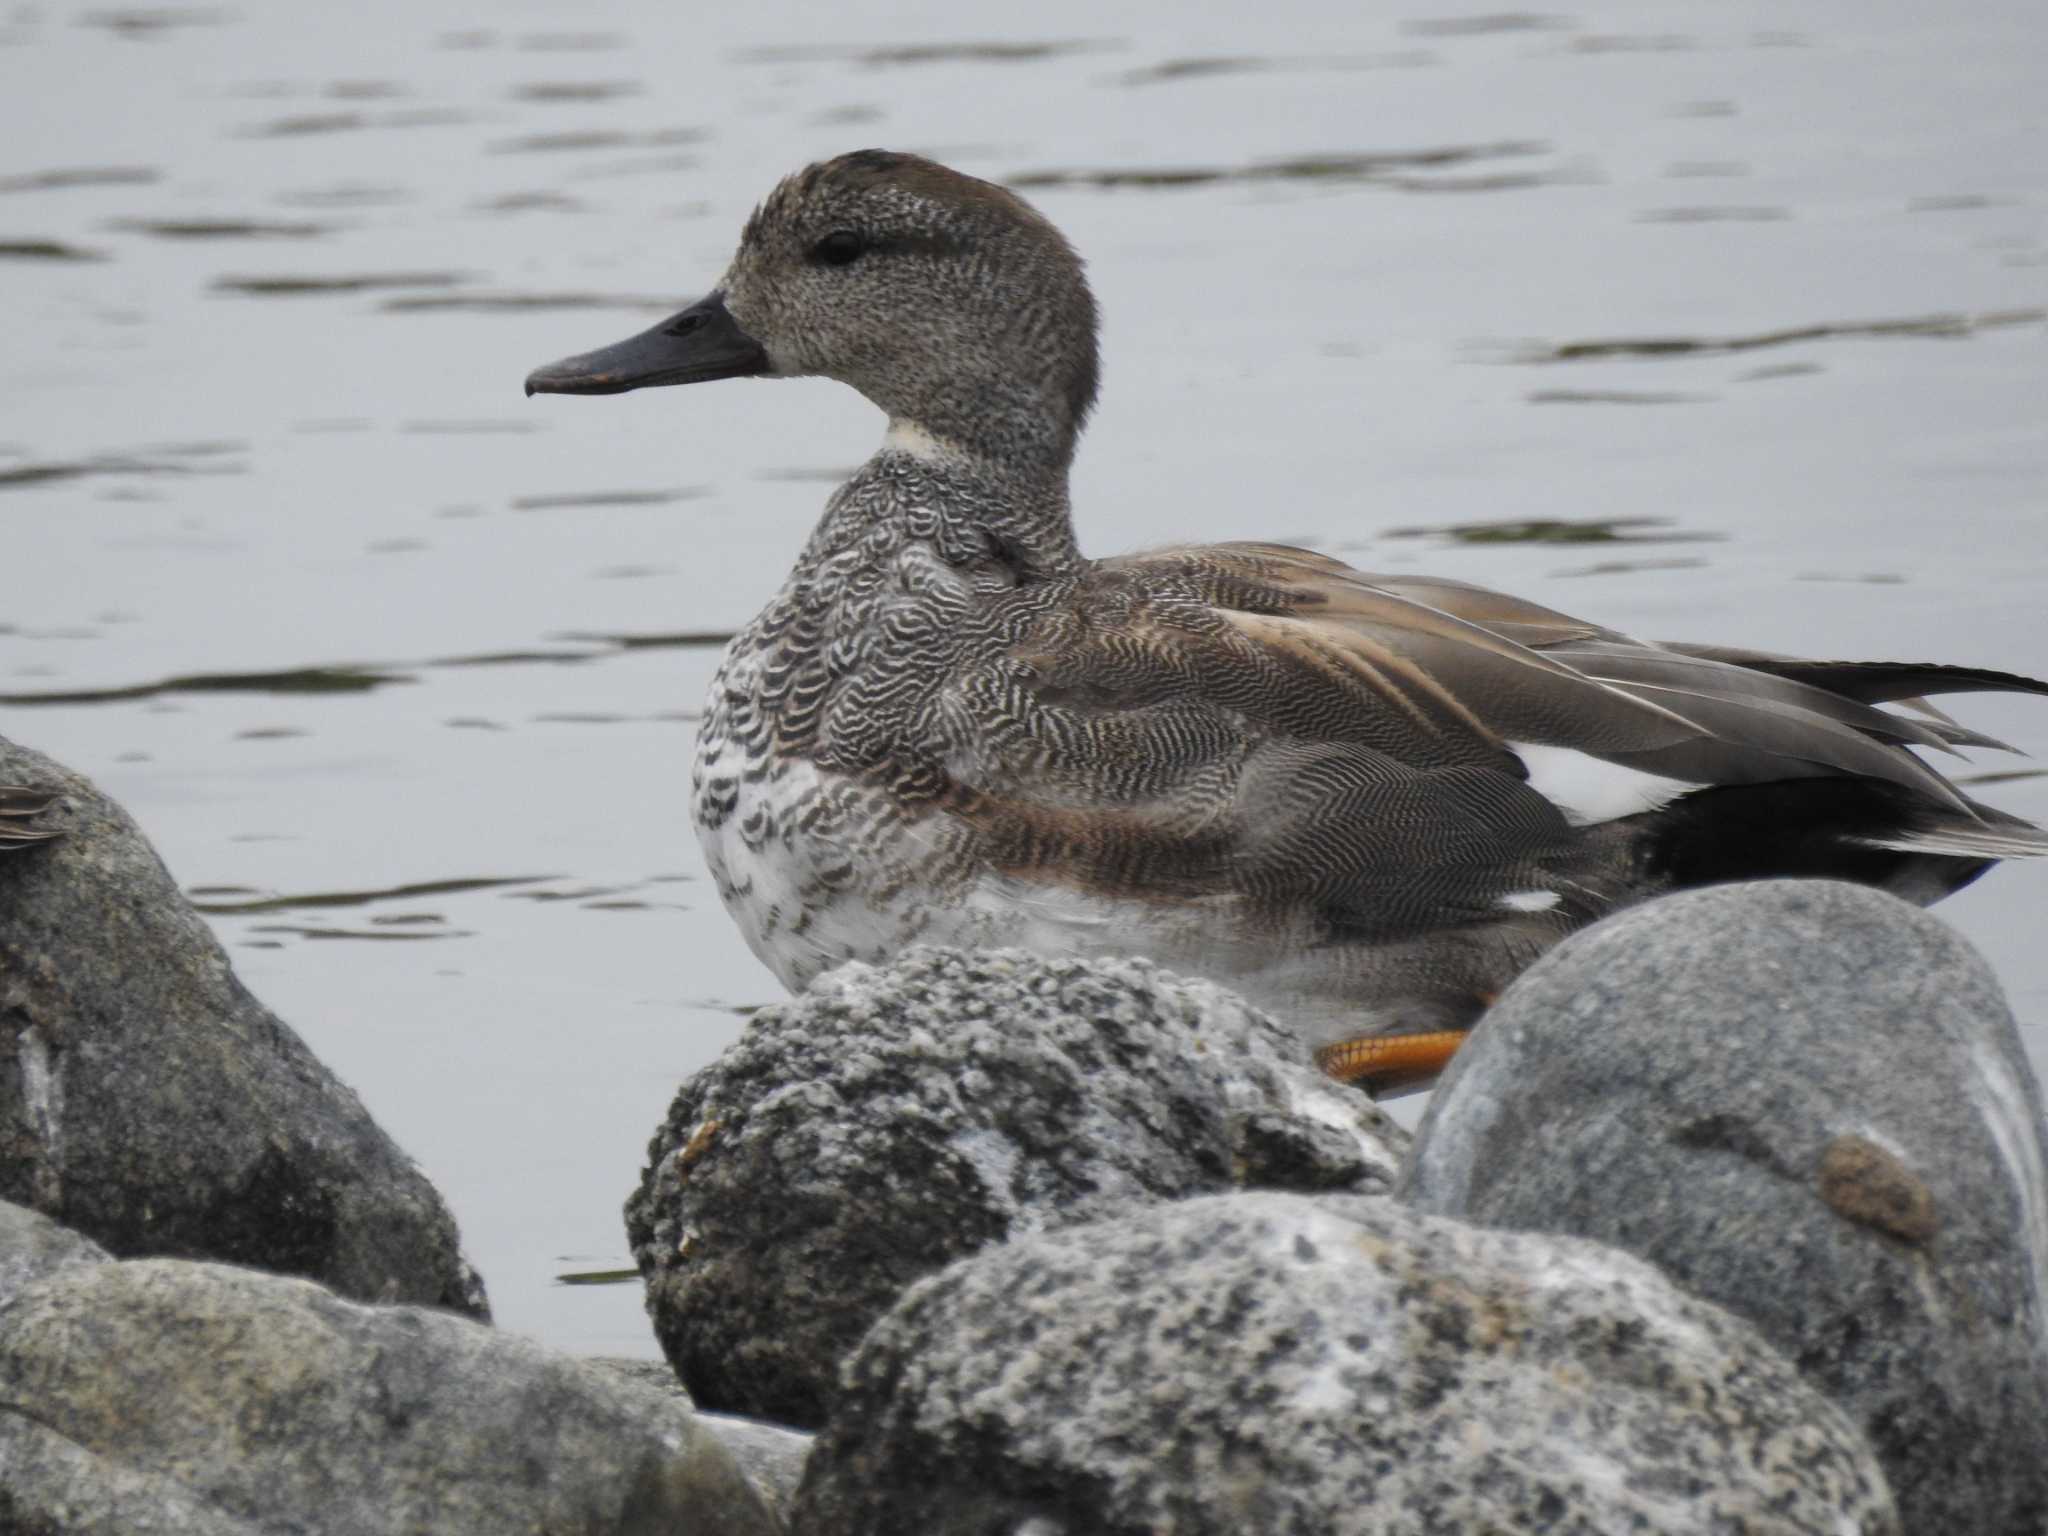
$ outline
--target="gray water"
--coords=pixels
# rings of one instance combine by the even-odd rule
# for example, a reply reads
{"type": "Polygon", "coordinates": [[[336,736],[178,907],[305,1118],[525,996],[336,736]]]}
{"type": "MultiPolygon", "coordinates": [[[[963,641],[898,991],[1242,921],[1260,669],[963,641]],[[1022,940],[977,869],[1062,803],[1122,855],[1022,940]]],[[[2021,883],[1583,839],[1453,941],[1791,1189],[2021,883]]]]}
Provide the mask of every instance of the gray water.
{"type": "MultiPolygon", "coordinates": [[[[1106,313],[1107,394],[1077,472],[1082,540],[1099,554],[1176,540],[1261,536],[1491,584],[1636,632],[1778,650],[2048,670],[2048,53],[2039,1],[1612,4],[1563,12],[1481,14],[1451,5],[1037,7],[897,6],[385,3],[0,8],[0,539],[0,730],[88,772],[135,813],[262,997],[304,1034],[450,1196],[504,1324],[582,1350],[653,1353],[635,1286],[562,1285],[557,1277],[628,1265],[617,1211],[673,1088],[778,992],[719,911],[686,824],[686,754],[717,644],[776,588],[837,472],[866,456],[882,424],[863,401],[818,381],[524,401],[528,368],[636,330],[706,287],[773,179],[808,160],[868,144],[918,150],[1025,189],[1083,249],[1106,313]]],[[[2047,867],[2002,869],[1944,909],[1991,956],[2048,1064],[2047,867]]],[[[2048,753],[2048,700],[1962,699],[1968,723],[2048,753]]],[[[1978,793],[2048,820],[2048,779],[2022,776],[1978,793]]],[[[2022,757],[1958,771],[2033,770],[2022,757]]]]}

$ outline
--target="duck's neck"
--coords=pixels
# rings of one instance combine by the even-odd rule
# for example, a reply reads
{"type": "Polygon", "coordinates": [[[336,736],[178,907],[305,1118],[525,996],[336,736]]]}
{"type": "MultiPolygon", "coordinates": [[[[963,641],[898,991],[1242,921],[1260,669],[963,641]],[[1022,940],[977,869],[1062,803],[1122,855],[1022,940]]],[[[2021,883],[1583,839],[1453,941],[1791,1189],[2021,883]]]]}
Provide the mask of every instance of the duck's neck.
{"type": "Polygon", "coordinates": [[[919,422],[893,420],[877,452],[835,493],[799,564],[799,572],[852,558],[889,559],[907,544],[925,545],[942,562],[957,567],[1005,566],[1020,580],[1044,580],[1072,573],[1084,563],[1073,532],[1068,495],[1068,446],[1042,454],[1017,452],[994,457],[938,434],[919,422]]]}

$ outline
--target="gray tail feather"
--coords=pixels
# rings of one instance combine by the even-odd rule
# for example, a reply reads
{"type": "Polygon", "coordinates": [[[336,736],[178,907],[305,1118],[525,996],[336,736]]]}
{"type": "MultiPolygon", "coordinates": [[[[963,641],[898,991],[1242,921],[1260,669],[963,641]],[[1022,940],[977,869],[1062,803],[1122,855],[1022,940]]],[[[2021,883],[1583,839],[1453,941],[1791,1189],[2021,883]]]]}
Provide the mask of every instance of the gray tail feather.
{"type": "MultiPolygon", "coordinates": [[[[1723,661],[1815,686],[1867,704],[1898,702],[1914,705],[1926,696],[1970,692],[2009,692],[2048,695],[2048,681],[1999,670],[1930,663],[1821,661],[1727,647],[1665,642],[1667,649],[1702,658],[1723,661]]],[[[1946,720],[1947,716],[1928,708],[1933,717],[1946,720]]]]}
{"type": "Polygon", "coordinates": [[[1729,663],[1824,690],[1869,706],[1894,703],[1921,716],[1925,727],[1948,748],[1973,747],[2015,752],[2012,745],[1961,725],[1927,700],[1929,696],[1973,692],[2010,692],[2048,696],[2048,681],[1999,670],[1946,664],[1814,660],[1730,647],[1664,642],[1666,649],[1698,658],[1729,663]]]}

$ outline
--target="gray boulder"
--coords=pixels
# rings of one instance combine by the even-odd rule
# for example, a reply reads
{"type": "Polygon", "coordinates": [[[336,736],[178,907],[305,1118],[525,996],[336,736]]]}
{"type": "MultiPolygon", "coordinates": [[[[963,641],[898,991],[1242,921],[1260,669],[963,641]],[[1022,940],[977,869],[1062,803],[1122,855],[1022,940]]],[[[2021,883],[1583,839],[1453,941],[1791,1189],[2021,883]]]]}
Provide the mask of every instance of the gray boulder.
{"type": "Polygon", "coordinates": [[[913,951],[887,968],[847,965],[794,1001],[757,1013],[739,1042],[678,1092],[626,1217],[659,1342],[698,1404],[809,1427],[822,1421],[840,1359],[909,1282],[994,1242],[1122,1207],[1244,1186],[1376,1191],[1391,1184],[1406,1137],[1363,1094],[1321,1077],[1289,1032],[1217,986],[1175,977],[1145,962],[1060,960],[1016,952],[913,951]]]}
{"type": "Polygon", "coordinates": [[[356,1305],[307,1281],[178,1260],[139,1260],[69,1269],[28,1285],[0,1308],[0,1529],[83,1536],[162,1531],[244,1536],[285,1530],[319,1536],[770,1536],[780,1529],[718,1440],[667,1394],[439,1310],[356,1305]]]}
{"type": "Polygon", "coordinates": [[[33,1281],[69,1268],[109,1261],[110,1256],[98,1245],[42,1215],[22,1206],[0,1199],[0,1305],[33,1281]]]}
{"type": "MultiPolygon", "coordinates": [[[[698,1412],[696,1422],[719,1438],[764,1504],[782,1520],[798,1486],[814,1435],[747,1416],[698,1412]]],[[[689,1406],[691,1397],[665,1361],[606,1356],[586,1357],[587,1363],[636,1382],[648,1384],[672,1399],[689,1406]]]]}
{"type": "Polygon", "coordinates": [[[622,1356],[583,1356],[584,1363],[630,1381],[654,1388],[686,1406],[694,1406],[692,1399],[665,1360],[622,1356]]]}
{"type": "Polygon", "coordinates": [[[1858,1431],[1743,1322],[1687,1295],[1639,1260],[1577,1240],[1491,1232],[1419,1215],[1387,1200],[1252,1193],[1200,1199],[1016,1241],[962,1262],[909,1291],[848,1360],[845,1387],[813,1452],[791,1521],[796,1536],[1011,1536],[1121,1536],[1170,1531],[1179,1536],[1436,1536],[1450,1532],[1655,1532],[1667,1536],[1871,1536],[1899,1531],[1886,1485],[1858,1431]]]}
{"type": "Polygon", "coordinates": [[[786,1522],[816,1436],[779,1425],[735,1415],[699,1413],[697,1421],[725,1446],[751,1486],[778,1520],[786,1522]]]}
{"type": "Polygon", "coordinates": [[[1424,1118],[1403,1197],[1416,1208],[1493,1226],[1588,1236],[1646,1257],[1691,1291],[1741,1313],[1867,1430],[1911,1530],[2040,1535],[2048,1526],[2048,1183],[2040,1099],[1999,987],[1977,954],[1938,919],[1862,886],[1782,881],[1698,891],[1632,909],[1564,943],[1515,983],[1452,1064],[1424,1118]]]}
{"type": "Polygon", "coordinates": [[[482,1283],[461,1255],[454,1221],[428,1180],[293,1032],[242,988],[219,944],[126,814],[78,774],[0,739],[0,781],[32,785],[60,796],[37,824],[64,834],[57,842],[9,852],[0,866],[0,1196],[48,1214],[121,1256],[205,1257],[304,1275],[362,1299],[424,1303],[487,1316],[482,1283]]]}

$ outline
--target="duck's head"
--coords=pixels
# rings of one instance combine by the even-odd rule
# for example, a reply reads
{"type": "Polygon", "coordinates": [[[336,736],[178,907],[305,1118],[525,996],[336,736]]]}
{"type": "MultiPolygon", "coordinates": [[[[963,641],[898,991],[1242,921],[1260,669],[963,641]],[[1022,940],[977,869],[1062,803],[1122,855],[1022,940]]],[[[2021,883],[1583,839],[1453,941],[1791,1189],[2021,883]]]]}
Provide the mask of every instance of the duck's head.
{"type": "Polygon", "coordinates": [[[781,182],[746,223],[738,250],[715,292],[639,336],[537,369],[526,381],[527,392],[596,394],[744,376],[824,376],[850,384],[888,414],[893,429],[921,433],[943,447],[998,461],[1066,461],[1095,398],[1098,375],[1095,308],[1077,255],[1051,223],[1012,192],[913,155],[866,149],[811,166],[781,182]]]}

